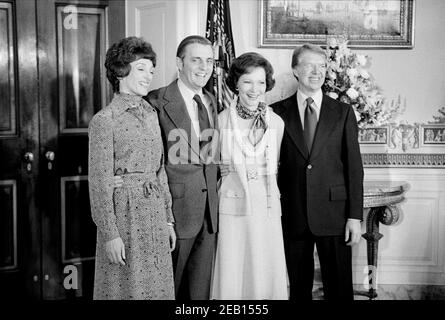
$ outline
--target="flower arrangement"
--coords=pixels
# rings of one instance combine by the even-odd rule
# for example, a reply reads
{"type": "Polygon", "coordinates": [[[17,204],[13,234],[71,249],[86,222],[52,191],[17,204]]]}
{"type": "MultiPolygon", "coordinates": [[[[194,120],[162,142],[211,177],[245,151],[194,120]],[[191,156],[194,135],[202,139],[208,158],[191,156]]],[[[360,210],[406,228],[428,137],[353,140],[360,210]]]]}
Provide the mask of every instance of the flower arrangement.
{"type": "Polygon", "coordinates": [[[368,70],[370,63],[368,56],[363,55],[352,52],[347,46],[347,41],[342,38],[330,38],[327,43],[326,52],[328,59],[328,63],[325,82],[323,86],[323,91],[328,95],[333,98],[349,104],[353,107],[357,118],[359,128],[380,126],[388,123],[403,111],[401,107],[400,95],[396,102],[392,101],[388,103],[368,70]]]}
{"type": "Polygon", "coordinates": [[[432,123],[445,123],[445,107],[443,107],[438,110],[439,114],[440,115],[437,115],[433,116],[434,120],[432,123]]]}

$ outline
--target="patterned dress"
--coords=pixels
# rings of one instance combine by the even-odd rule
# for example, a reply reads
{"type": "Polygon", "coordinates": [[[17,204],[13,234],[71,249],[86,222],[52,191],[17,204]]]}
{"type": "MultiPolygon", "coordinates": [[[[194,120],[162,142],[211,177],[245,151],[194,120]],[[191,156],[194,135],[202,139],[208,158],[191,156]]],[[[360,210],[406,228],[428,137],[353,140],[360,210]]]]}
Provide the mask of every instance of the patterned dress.
{"type": "Polygon", "coordinates": [[[141,97],[124,94],[117,94],[109,105],[94,116],[89,127],[89,183],[92,217],[98,229],[97,236],[94,299],[174,299],[174,287],[172,263],[169,245],[169,232],[167,223],[174,221],[171,209],[171,197],[163,164],[163,145],[156,111],[141,97]],[[126,266],[110,263],[105,251],[105,242],[119,237],[122,238],[125,248],[126,266]],[[124,182],[122,188],[114,188],[113,178],[115,174],[122,176],[124,182]]]}

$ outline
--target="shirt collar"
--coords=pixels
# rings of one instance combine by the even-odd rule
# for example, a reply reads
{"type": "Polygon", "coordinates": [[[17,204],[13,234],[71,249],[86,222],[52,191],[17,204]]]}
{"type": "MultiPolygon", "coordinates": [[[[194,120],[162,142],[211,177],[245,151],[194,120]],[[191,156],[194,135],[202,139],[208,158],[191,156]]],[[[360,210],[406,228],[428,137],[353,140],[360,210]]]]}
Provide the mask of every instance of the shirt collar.
{"type": "Polygon", "coordinates": [[[131,108],[136,108],[140,106],[140,105],[144,107],[145,107],[144,101],[146,101],[141,97],[136,95],[132,95],[123,93],[116,93],[114,97],[113,101],[115,101],[114,108],[115,111],[118,115],[126,111],[131,108]]]}
{"type": "Polygon", "coordinates": [[[188,87],[185,84],[179,77],[177,83],[178,85],[178,87],[183,97],[188,101],[192,101],[194,96],[197,94],[201,96],[202,101],[204,101],[203,98],[203,93],[201,89],[200,92],[196,92],[192,90],[188,87]]]}
{"type": "MultiPolygon", "coordinates": [[[[315,108],[318,110],[320,110],[323,96],[322,90],[320,88],[315,94],[310,97],[314,100],[315,108]]],[[[309,96],[306,95],[299,90],[297,92],[297,101],[299,106],[303,108],[305,108],[305,102],[306,100],[309,96]]]]}

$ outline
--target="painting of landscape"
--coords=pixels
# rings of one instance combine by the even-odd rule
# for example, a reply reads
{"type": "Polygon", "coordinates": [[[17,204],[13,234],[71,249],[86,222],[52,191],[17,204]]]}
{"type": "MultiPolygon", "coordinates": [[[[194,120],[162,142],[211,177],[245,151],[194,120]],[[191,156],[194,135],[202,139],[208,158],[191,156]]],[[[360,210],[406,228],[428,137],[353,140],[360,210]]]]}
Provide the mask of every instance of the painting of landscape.
{"type": "Polygon", "coordinates": [[[334,0],[324,1],[302,0],[263,0],[260,14],[263,39],[275,45],[295,43],[293,41],[308,40],[322,44],[330,36],[346,36],[352,44],[364,45],[393,46],[401,45],[412,46],[412,23],[413,1],[402,0],[398,1],[394,0],[334,0]]]}

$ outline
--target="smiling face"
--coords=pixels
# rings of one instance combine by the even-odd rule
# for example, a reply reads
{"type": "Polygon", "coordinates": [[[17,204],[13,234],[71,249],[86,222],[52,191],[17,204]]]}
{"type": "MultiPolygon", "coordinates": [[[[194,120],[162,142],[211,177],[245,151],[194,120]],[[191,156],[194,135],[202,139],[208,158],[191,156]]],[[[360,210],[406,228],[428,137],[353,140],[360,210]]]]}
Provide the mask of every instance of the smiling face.
{"type": "Polygon", "coordinates": [[[152,80],[154,72],[154,67],[152,61],[148,59],[140,59],[130,63],[131,69],[129,75],[119,80],[119,85],[120,93],[125,93],[133,95],[142,96],[146,96],[149,90],[149,86],[152,80]]]}
{"type": "Polygon", "coordinates": [[[265,70],[261,67],[256,67],[251,69],[246,73],[240,76],[237,83],[238,93],[240,103],[245,107],[252,109],[256,109],[260,101],[263,101],[263,97],[266,91],[266,75],[265,70]]]}
{"type": "Polygon", "coordinates": [[[193,43],[186,46],[183,58],[177,57],[177,65],[179,72],[179,76],[186,86],[196,92],[201,91],[208,81],[213,71],[213,65],[214,61],[213,56],[213,51],[211,46],[197,43],[193,43]]]}
{"type": "Polygon", "coordinates": [[[324,82],[326,73],[326,58],[322,55],[314,52],[308,51],[304,51],[299,58],[298,64],[294,67],[293,71],[294,75],[298,78],[299,86],[298,88],[306,95],[311,96],[317,92],[320,89],[324,82]]]}

